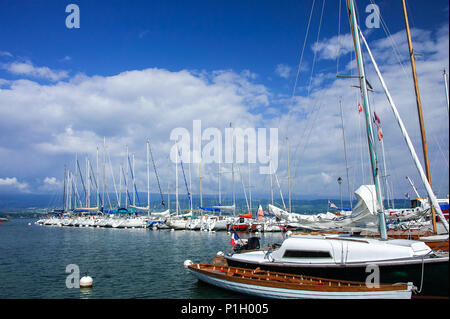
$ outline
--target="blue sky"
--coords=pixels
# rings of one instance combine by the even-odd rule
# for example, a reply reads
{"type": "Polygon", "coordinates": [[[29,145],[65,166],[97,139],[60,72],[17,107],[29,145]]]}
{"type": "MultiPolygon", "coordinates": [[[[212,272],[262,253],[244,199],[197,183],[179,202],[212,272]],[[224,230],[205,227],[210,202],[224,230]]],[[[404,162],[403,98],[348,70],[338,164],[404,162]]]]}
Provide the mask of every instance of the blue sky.
{"type": "MultiPolygon", "coordinates": [[[[54,69],[68,69],[71,73],[82,72],[87,75],[113,75],[128,70],[156,67],[176,71],[184,69],[209,71],[231,69],[238,72],[247,69],[261,76],[260,81],[278,88],[282,92],[289,93],[292,88],[292,78],[279,82],[273,73],[276,65],[281,63],[295,67],[306,30],[306,23],[312,1],[296,1],[77,1],[81,15],[81,28],[68,30],[65,25],[67,1],[2,1],[0,15],[1,36],[3,50],[13,52],[15,56],[31,59],[36,65],[45,65],[54,69]],[[70,62],[63,59],[70,56],[70,62]]],[[[432,7],[425,1],[408,1],[411,12],[411,26],[431,30],[448,21],[448,11],[443,10],[449,5],[446,1],[434,1],[432,7]]],[[[384,20],[389,21],[390,32],[394,33],[404,27],[401,1],[378,1],[384,20]]],[[[321,38],[337,35],[339,1],[326,1],[321,38]]],[[[311,30],[311,42],[318,27],[322,1],[317,0],[311,30]]],[[[341,26],[343,32],[348,31],[348,20],[343,8],[341,26]]],[[[371,1],[358,1],[358,6],[362,11],[371,1]]],[[[308,51],[305,60],[312,60],[312,53],[308,51]]],[[[384,36],[381,31],[373,37],[384,36]]]]}
{"type": "MultiPolygon", "coordinates": [[[[145,151],[145,139],[151,135],[160,143],[161,153],[167,151],[170,129],[178,126],[191,127],[192,120],[200,118],[212,126],[215,120],[219,127],[225,127],[227,122],[258,127],[279,127],[281,142],[287,133],[292,140],[295,177],[295,193],[317,195],[338,194],[334,180],[345,173],[340,135],[340,117],[336,107],[338,97],[344,95],[345,113],[357,104],[349,83],[336,79],[336,59],[329,56],[326,48],[333,48],[333,38],[338,35],[339,1],[316,0],[294,107],[290,99],[313,0],[294,1],[72,1],[80,7],[80,29],[68,29],[65,25],[67,1],[1,1],[0,7],[0,107],[2,111],[0,153],[3,157],[0,177],[3,181],[0,190],[41,192],[61,183],[62,163],[73,161],[74,153],[84,153],[81,146],[91,140],[93,144],[84,151],[92,158],[94,146],[100,144],[104,136],[123,153],[125,143],[142,155],[145,151]],[[158,113],[144,113],[139,98],[160,106],[158,113]],[[168,122],[166,129],[149,129],[154,118],[168,122]],[[193,88],[199,103],[193,98],[191,110],[186,111],[191,94],[186,87],[193,88]],[[323,2],[325,6],[320,36],[318,32],[321,11],[323,2]],[[314,61],[314,45],[317,38],[321,46],[314,61]],[[313,66],[312,91],[306,94],[313,66]],[[96,108],[103,103],[110,107],[108,113],[96,108]],[[91,111],[104,117],[93,123],[91,111]],[[134,88],[134,84],[149,81],[148,87],[134,88]],[[119,118],[120,128],[110,129],[119,118]],[[217,105],[205,105],[215,98],[217,105]],[[223,105],[222,116],[215,114],[223,105]],[[182,107],[179,112],[171,112],[178,106],[182,107]],[[167,116],[159,118],[162,109],[167,116]],[[29,158],[30,152],[36,157],[33,161],[29,158]],[[167,86],[159,86],[158,81],[163,81],[167,86]],[[172,109],[163,109],[167,103],[172,109]],[[73,143],[73,148],[63,148],[73,143]]],[[[448,167],[448,120],[443,93],[442,70],[448,67],[448,1],[409,0],[408,7],[416,50],[425,56],[417,58],[423,84],[424,104],[430,105],[427,116],[437,184],[442,195],[448,193],[448,167]]],[[[363,30],[374,47],[401,104],[405,101],[404,113],[412,131],[418,131],[407,52],[401,1],[375,1],[388,26],[392,39],[381,29],[363,30]],[[400,55],[396,61],[390,39],[394,40],[400,55]],[[400,74],[402,82],[394,81],[400,74]]],[[[354,136],[352,179],[354,186],[368,180],[359,169],[360,150],[357,125],[353,125],[354,131],[349,128],[349,145],[354,136]]],[[[406,154],[400,138],[396,134],[395,142],[385,144],[393,158],[388,163],[392,166],[414,171],[413,162],[399,163],[396,158],[404,156],[396,153],[401,148],[406,154]]],[[[340,57],[340,73],[346,75],[353,72],[351,50],[342,50],[340,57]]],[[[386,119],[386,134],[398,131],[392,119],[387,120],[388,109],[384,100],[377,109],[386,119]]],[[[401,172],[395,179],[397,198],[409,190],[401,172]]],[[[344,0],[342,0],[341,36],[349,35],[349,27],[344,0]]],[[[286,162],[280,159],[279,175],[286,193],[286,162]]],[[[361,21],[368,15],[363,11],[372,1],[357,1],[361,21]]],[[[210,176],[210,192],[214,192],[216,180],[210,176]]],[[[167,154],[161,154],[160,165],[165,167],[167,154]]],[[[284,158],[286,150],[283,145],[279,155],[284,158]]],[[[266,185],[258,191],[267,194],[266,185]]],[[[371,80],[375,86],[378,79],[373,76],[371,80]]],[[[418,135],[414,132],[413,140],[417,142],[418,135]]]]}

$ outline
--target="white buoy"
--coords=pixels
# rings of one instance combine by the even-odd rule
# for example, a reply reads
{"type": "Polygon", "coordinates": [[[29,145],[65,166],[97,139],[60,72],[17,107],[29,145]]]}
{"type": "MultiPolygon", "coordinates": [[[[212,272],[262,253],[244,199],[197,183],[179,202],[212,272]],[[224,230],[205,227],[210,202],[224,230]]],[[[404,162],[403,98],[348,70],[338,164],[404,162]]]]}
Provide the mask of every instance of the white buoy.
{"type": "Polygon", "coordinates": [[[31,223],[28,223],[28,226],[31,226],[31,223]]]}
{"type": "Polygon", "coordinates": [[[188,266],[193,264],[194,263],[190,260],[185,260],[184,263],[184,267],[187,268],[188,266]]]}
{"type": "Polygon", "coordinates": [[[93,283],[93,279],[89,276],[85,276],[80,279],[80,288],[92,287],[93,283]]]}
{"type": "Polygon", "coordinates": [[[222,251],[218,251],[220,252],[217,252],[216,256],[224,256],[224,253],[222,251]]]}

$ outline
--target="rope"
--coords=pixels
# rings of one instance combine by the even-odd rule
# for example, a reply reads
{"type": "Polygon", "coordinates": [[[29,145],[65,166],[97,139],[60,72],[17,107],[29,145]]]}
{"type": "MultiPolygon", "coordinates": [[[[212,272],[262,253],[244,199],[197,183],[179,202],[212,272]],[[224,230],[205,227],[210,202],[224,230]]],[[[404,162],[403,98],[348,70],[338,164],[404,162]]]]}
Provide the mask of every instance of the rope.
{"type": "MultiPolygon", "coordinates": [[[[312,121],[307,122],[311,125],[307,134],[307,138],[305,139],[302,137],[301,141],[305,140],[307,141],[302,150],[302,155],[298,157],[302,158],[306,150],[309,145],[310,137],[312,131],[315,125],[316,120],[322,105],[318,103],[316,103],[320,105],[319,106],[312,121]]],[[[317,56],[317,49],[314,52],[313,60],[309,82],[307,92],[307,97],[311,96],[310,95],[311,88],[315,65],[316,60],[317,56]]],[[[326,0],[323,0],[321,14],[316,42],[316,48],[319,41],[322,24],[325,5],[326,0]]],[[[294,160],[296,159],[296,155],[297,151],[300,146],[300,143],[298,143],[293,155],[294,160]]],[[[294,181],[297,174],[297,169],[298,165],[294,165],[294,181]]],[[[305,132],[308,130],[306,127],[305,132]]]]}
{"type": "Polygon", "coordinates": [[[341,24],[341,14],[342,0],[339,0],[339,7],[338,24],[338,47],[337,58],[337,62],[336,75],[338,75],[339,71],[340,53],[340,42],[341,24]]]}
{"type": "Polygon", "coordinates": [[[149,144],[149,151],[152,161],[152,162],[154,169],[157,181],[158,186],[159,188],[161,199],[161,205],[164,206],[165,206],[164,200],[160,183],[159,178],[157,173],[155,164],[152,153],[150,143],[149,144]]]}
{"type": "MultiPolygon", "coordinates": [[[[387,36],[390,41],[395,55],[402,68],[402,69],[405,74],[405,75],[410,76],[410,74],[406,71],[405,67],[401,61],[400,56],[400,54],[397,48],[397,46],[394,40],[393,41],[393,37],[389,30],[389,29],[382,16],[380,11],[378,11],[382,27],[387,36]]],[[[372,0],[370,0],[371,4],[376,5],[374,1],[372,0]]]]}
{"type": "Polygon", "coordinates": [[[424,269],[424,259],[430,254],[435,252],[435,250],[436,250],[446,242],[446,240],[445,240],[439,244],[439,245],[432,249],[428,253],[423,256],[422,257],[421,275],[421,281],[420,288],[415,290],[414,292],[418,294],[420,294],[422,291],[423,287],[424,269]]]}
{"type": "MultiPolygon", "coordinates": [[[[316,0],[313,0],[308,22],[307,27],[306,34],[304,40],[299,62],[297,70],[296,78],[294,84],[291,96],[291,103],[289,106],[289,111],[287,117],[287,124],[290,124],[289,123],[291,116],[293,105],[296,88],[297,86],[300,73],[305,50],[310,28],[311,22],[316,0]]],[[[288,135],[289,126],[290,125],[286,125],[286,135],[288,135]]],[[[281,117],[280,117],[278,121],[278,127],[280,127],[281,117]]]]}

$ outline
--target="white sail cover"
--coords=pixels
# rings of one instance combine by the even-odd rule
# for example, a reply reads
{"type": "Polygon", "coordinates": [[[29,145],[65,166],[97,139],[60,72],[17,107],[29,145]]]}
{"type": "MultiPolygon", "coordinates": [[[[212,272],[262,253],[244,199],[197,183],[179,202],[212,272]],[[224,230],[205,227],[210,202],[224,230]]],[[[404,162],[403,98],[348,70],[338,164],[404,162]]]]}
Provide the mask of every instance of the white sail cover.
{"type": "Polygon", "coordinates": [[[128,207],[134,208],[140,210],[149,211],[150,209],[148,206],[144,207],[137,206],[131,205],[128,207]]]}
{"type": "Polygon", "coordinates": [[[356,205],[352,211],[351,217],[354,221],[358,221],[364,219],[368,217],[375,217],[380,207],[377,200],[375,185],[362,185],[355,191],[355,195],[358,201],[356,205]]]}
{"type": "Polygon", "coordinates": [[[279,208],[272,205],[268,205],[270,213],[279,218],[292,223],[297,223],[310,228],[320,229],[348,227],[359,225],[362,223],[372,223],[376,222],[376,217],[378,206],[375,189],[375,185],[363,185],[355,191],[355,196],[359,200],[350,215],[339,216],[329,212],[311,215],[292,213],[287,212],[279,208]]]}
{"type": "Polygon", "coordinates": [[[171,217],[177,218],[181,218],[188,217],[192,216],[193,214],[192,212],[188,212],[190,213],[176,215],[176,212],[174,215],[173,213],[171,217]]]}
{"type": "Polygon", "coordinates": [[[227,210],[231,211],[235,210],[235,205],[230,205],[232,206],[212,206],[212,208],[223,210],[227,211],[227,210]]]}
{"type": "Polygon", "coordinates": [[[151,213],[151,216],[158,217],[168,217],[170,215],[170,211],[168,210],[165,211],[156,213],[154,212],[151,213]]]}
{"type": "Polygon", "coordinates": [[[290,213],[283,210],[275,206],[268,204],[270,213],[279,218],[292,222],[303,223],[308,224],[322,222],[327,222],[339,219],[338,216],[330,212],[313,215],[300,214],[296,213],[290,213]]]}

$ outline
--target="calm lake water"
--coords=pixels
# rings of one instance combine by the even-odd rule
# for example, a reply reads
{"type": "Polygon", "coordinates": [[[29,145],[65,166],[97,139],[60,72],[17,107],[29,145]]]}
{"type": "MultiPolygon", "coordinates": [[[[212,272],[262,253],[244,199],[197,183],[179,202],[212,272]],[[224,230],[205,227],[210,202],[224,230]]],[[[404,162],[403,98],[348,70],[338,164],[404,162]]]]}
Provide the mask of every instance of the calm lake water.
{"type": "MultiPolygon", "coordinates": [[[[228,252],[231,248],[230,239],[226,232],[171,231],[166,230],[93,228],[83,228],[44,226],[34,225],[35,219],[21,219],[17,218],[0,225],[0,299],[11,298],[166,298],[174,299],[231,298],[245,298],[244,295],[229,292],[197,281],[183,266],[183,262],[188,259],[197,262],[209,263],[218,251],[228,252]],[[66,267],[69,263],[79,265],[80,277],[86,273],[94,279],[93,289],[66,288],[66,267]]],[[[261,234],[261,243],[282,242],[282,233],[261,234]]]]}

